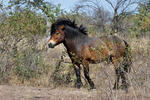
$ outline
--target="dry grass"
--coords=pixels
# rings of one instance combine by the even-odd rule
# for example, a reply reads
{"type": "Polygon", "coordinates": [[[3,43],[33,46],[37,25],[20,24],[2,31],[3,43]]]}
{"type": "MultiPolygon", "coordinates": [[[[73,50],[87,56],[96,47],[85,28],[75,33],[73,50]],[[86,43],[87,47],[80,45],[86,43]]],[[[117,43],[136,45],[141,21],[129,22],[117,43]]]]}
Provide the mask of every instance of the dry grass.
{"type": "Polygon", "coordinates": [[[63,87],[59,88],[45,88],[39,87],[23,86],[5,85],[1,85],[0,88],[0,94],[1,100],[149,100],[150,96],[149,94],[145,94],[141,95],[142,94],[138,91],[134,91],[132,88],[128,93],[124,93],[126,92],[120,90],[116,91],[108,91],[96,90],[88,91],[87,89],[83,88],[79,89],[71,88],[67,88],[63,87]]]}
{"type": "MultiPolygon", "coordinates": [[[[125,92],[121,90],[115,91],[111,88],[113,88],[114,80],[115,73],[114,72],[113,65],[102,62],[104,63],[90,65],[90,75],[94,82],[96,86],[96,90],[94,91],[89,91],[89,87],[85,79],[82,70],[82,80],[84,84],[83,88],[78,90],[74,88],[74,83],[75,85],[76,78],[72,65],[68,56],[64,56],[64,61],[59,60],[61,59],[62,52],[64,55],[64,49],[63,45],[57,46],[57,47],[53,49],[49,49],[47,52],[43,52],[42,55],[45,64],[48,65],[46,69],[47,71],[39,77],[34,79],[27,80],[23,82],[20,81],[17,76],[13,75],[10,78],[9,84],[18,84],[32,86],[36,86],[47,87],[45,88],[39,88],[41,89],[40,93],[42,93],[40,96],[42,97],[44,94],[44,98],[36,97],[38,98],[34,97],[35,96],[39,95],[38,88],[28,87],[27,86],[27,90],[30,89],[32,94],[32,89],[38,90],[36,92],[32,99],[49,100],[50,96],[52,100],[107,100],[148,100],[150,97],[150,44],[150,40],[145,38],[140,38],[142,39],[128,39],[129,43],[131,46],[132,51],[133,61],[131,72],[128,76],[131,85],[128,93],[125,93],[125,92]],[[56,88],[49,91],[49,87],[52,88],[56,88]],[[45,97],[44,93],[48,93],[45,97]]],[[[15,86],[19,89],[20,87],[15,86]]],[[[24,95],[26,94],[21,94],[24,95]]]]}

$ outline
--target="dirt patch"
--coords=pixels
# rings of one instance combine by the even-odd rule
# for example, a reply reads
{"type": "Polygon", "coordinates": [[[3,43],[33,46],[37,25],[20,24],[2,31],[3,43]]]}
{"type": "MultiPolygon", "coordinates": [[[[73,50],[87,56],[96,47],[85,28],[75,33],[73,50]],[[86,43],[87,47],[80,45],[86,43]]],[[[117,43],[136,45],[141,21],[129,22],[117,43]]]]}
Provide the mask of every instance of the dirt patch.
{"type": "Polygon", "coordinates": [[[1,85],[0,88],[0,100],[148,100],[150,99],[150,95],[145,95],[147,94],[142,95],[136,91],[133,92],[131,88],[129,92],[130,93],[125,93],[125,92],[120,90],[118,91],[113,91],[106,93],[104,91],[98,90],[90,90],[90,91],[86,89],[65,88],[43,88],[37,87],[19,86],[15,86],[1,85]]]}

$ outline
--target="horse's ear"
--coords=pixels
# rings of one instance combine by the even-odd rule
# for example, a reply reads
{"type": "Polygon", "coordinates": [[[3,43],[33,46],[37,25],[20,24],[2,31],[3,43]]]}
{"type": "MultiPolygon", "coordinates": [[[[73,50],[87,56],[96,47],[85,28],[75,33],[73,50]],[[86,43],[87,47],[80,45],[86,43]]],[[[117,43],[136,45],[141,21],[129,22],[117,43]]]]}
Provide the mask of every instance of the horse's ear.
{"type": "Polygon", "coordinates": [[[65,26],[63,25],[62,25],[58,28],[61,28],[59,29],[64,31],[65,30],[65,26]]]}

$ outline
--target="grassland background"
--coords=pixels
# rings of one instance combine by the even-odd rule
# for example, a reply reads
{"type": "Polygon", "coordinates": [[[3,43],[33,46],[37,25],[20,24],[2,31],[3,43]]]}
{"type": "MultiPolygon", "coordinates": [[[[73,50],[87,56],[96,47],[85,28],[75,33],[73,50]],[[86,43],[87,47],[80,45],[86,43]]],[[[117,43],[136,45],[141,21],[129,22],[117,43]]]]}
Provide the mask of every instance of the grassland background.
{"type": "MultiPolygon", "coordinates": [[[[47,40],[49,39],[49,35],[47,32],[47,24],[50,24],[56,20],[53,19],[60,17],[69,17],[72,21],[74,18],[78,25],[82,24],[87,27],[88,31],[88,35],[92,37],[97,37],[110,34],[111,25],[105,23],[103,30],[94,23],[93,19],[83,13],[68,13],[60,15],[60,12],[62,12],[59,7],[53,11],[49,19],[50,23],[47,23],[47,18],[42,13],[38,13],[34,10],[28,8],[18,9],[14,10],[16,11],[9,12],[10,9],[1,9],[0,16],[0,85],[14,85],[18,88],[17,86],[27,86],[30,88],[26,89],[32,90],[33,87],[38,88],[51,88],[60,89],[60,93],[63,93],[63,90],[70,91],[79,91],[76,93],[85,92],[90,95],[89,91],[89,86],[83,75],[83,69],[81,69],[81,75],[83,83],[83,88],[79,90],[74,89],[76,78],[74,70],[71,62],[69,58],[63,45],[56,46],[54,49],[49,49],[47,45],[47,40]],[[57,15],[59,11],[59,17],[57,15]],[[33,86],[32,88],[29,87],[33,86]]],[[[91,95],[95,95],[95,100],[99,100],[98,97],[101,96],[101,99],[111,99],[115,100],[117,98],[121,99],[126,97],[132,100],[135,99],[135,100],[140,99],[138,100],[149,98],[150,90],[150,31],[148,26],[150,22],[149,17],[150,13],[148,13],[143,17],[142,12],[136,15],[132,14],[123,20],[121,26],[122,25],[124,29],[115,34],[127,41],[131,47],[132,55],[132,59],[131,72],[128,76],[130,83],[129,93],[125,95],[122,90],[116,91],[112,90],[114,82],[115,73],[112,63],[108,64],[105,62],[98,64],[90,64],[90,75],[95,84],[96,88],[95,93],[91,92],[91,95]],[[143,20],[139,20],[142,16],[143,20]]],[[[55,94],[58,90],[54,90],[55,94]]],[[[78,97],[81,99],[81,95],[78,97]]],[[[0,88],[3,89],[3,87],[0,88]]]]}

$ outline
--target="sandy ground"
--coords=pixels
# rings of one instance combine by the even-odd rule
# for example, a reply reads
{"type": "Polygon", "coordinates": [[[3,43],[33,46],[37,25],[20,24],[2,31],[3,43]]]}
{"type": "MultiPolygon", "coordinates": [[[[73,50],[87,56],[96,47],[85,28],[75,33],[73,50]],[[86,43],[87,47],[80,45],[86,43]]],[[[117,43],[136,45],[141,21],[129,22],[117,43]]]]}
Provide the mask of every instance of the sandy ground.
{"type": "Polygon", "coordinates": [[[71,89],[73,88],[66,89],[60,88],[62,89],[58,88],[57,89],[47,88],[39,88],[35,87],[19,86],[15,86],[1,85],[0,88],[0,100],[85,100],[89,99],[93,100],[95,96],[96,97],[97,96],[95,92],[97,91],[89,92],[87,91],[89,90],[83,89],[71,89]]]}
{"type": "Polygon", "coordinates": [[[112,93],[106,93],[102,92],[99,90],[92,90],[90,91],[84,88],[84,89],[66,88],[54,88],[56,89],[50,88],[44,88],[36,87],[22,86],[18,86],[0,85],[0,100],[150,100],[150,95],[148,94],[149,95],[144,94],[142,95],[132,91],[133,92],[126,93],[120,90],[115,93],[112,90],[112,93]]]}

